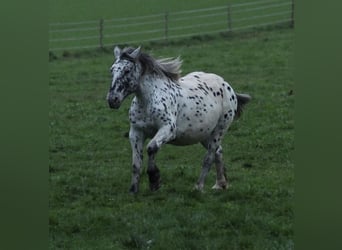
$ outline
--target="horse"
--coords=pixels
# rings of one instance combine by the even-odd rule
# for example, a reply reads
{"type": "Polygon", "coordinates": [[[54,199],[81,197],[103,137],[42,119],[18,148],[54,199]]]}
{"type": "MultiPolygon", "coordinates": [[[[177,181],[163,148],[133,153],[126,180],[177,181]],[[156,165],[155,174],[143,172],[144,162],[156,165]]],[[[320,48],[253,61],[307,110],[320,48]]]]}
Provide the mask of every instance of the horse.
{"type": "Polygon", "coordinates": [[[155,156],[164,143],[182,146],[201,143],[207,151],[204,157],[201,173],[195,186],[197,190],[203,191],[205,178],[214,162],[217,170],[216,182],[212,189],[228,189],[228,181],[224,168],[221,143],[226,132],[235,118],[240,116],[244,105],[250,101],[250,95],[235,93],[232,87],[221,77],[215,74],[200,72],[193,72],[181,77],[181,66],[182,62],[179,58],[172,58],[156,59],[150,55],[141,51],[141,47],[136,48],[128,47],[121,49],[117,45],[114,49],[114,62],[110,68],[112,80],[107,96],[109,107],[113,109],[118,109],[126,97],[134,93],[129,112],[130,127],[129,138],[132,151],[132,170],[131,185],[129,191],[134,194],[138,192],[143,158],[143,146],[146,139],[151,139],[147,145],[148,163],[147,172],[149,179],[149,185],[151,192],[159,189],[161,185],[160,172],[155,162],[155,156]]]}

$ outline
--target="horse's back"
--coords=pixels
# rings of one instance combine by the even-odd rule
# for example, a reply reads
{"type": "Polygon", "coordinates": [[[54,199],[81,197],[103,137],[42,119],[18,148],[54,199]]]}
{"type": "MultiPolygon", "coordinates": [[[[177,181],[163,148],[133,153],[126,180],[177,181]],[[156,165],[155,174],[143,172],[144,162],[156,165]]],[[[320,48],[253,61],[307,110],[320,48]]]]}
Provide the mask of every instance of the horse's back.
{"type": "Polygon", "coordinates": [[[235,111],[237,107],[237,98],[235,93],[232,87],[220,76],[212,73],[198,72],[193,72],[186,75],[180,79],[180,85],[184,88],[188,90],[192,94],[197,92],[203,94],[208,103],[214,102],[217,107],[220,103],[223,109],[228,109],[233,108],[235,111]]]}
{"type": "Polygon", "coordinates": [[[221,77],[213,73],[208,73],[200,71],[196,72],[192,72],[180,78],[180,84],[184,86],[192,86],[197,83],[205,83],[209,86],[214,86],[218,83],[220,82],[224,82],[224,79],[221,77]]]}

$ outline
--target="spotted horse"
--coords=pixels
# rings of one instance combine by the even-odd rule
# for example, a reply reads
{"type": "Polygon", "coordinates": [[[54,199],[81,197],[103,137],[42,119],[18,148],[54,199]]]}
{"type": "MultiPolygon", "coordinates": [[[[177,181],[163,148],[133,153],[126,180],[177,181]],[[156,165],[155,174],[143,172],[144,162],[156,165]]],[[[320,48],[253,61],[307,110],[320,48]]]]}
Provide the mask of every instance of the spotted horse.
{"type": "Polygon", "coordinates": [[[193,72],[181,77],[181,66],[182,62],[179,57],[175,58],[156,59],[137,48],[130,47],[122,49],[114,47],[115,62],[110,68],[112,75],[112,81],[107,97],[109,108],[118,109],[125,98],[131,94],[135,94],[130,107],[129,114],[130,126],[129,137],[132,150],[132,176],[130,192],[138,193],[143,157],[143,146],[146,138],[152,138],[147,145],[148,163],[147,171],[149,178],[150,189],[154,191],[160,189],[160,172],[155,163],[155,156],[163,144],[186,145],[201,143],[207,151],[203,161],[201,174],[195,186],[199,190],[203,190],[205,179],[213,163],[215,163],[217,173],[216,182],[212,189],[227,189],[228,183],[223,166],[222,149],[222,140],[227,130],[235,118],[241,114],[243,106],[252,98],[247,94],[237,94],[229,84],[221,77],[215,74],[200,72],[193,72]]]}

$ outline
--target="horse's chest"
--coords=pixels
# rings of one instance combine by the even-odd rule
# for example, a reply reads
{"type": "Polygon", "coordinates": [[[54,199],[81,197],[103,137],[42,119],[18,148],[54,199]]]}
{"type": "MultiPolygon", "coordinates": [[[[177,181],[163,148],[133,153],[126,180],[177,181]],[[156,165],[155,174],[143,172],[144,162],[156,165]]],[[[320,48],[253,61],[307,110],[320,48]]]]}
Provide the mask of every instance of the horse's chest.
{"type": "Polygon", "coordinates": [[[149,137],[151,137],[157,132],[161,125],[167,123],[170,119],[168,114],[162,109],[158,107],[134,108],[134,107],[130,109],[129,117],[131,125],[143,131],[149,137]]]}
{"type": "Polygon", "coordinates": [[[142,129],[146,129],[150,128],[154,126],[154,120],[152,116],[142,110],[131,110],[129,114],[130,123],[133,125],[142,129]]]}

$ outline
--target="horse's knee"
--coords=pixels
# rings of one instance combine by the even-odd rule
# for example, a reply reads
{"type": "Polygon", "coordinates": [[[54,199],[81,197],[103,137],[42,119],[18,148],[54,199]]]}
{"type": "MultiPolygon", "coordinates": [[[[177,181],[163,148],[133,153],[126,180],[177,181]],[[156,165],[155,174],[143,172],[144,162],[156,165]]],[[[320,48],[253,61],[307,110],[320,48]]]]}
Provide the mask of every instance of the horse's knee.
{"type": "Polygon", "coordinates": [[[220,163],[222,160],[222,155],[223,153],[222,148],[223,147],[219,146],[215,153],[215,160],[216,164],[220,163]]]}
{"type": "Polygon", "coordinates": [[[158,149],[159,149],[157,144],[156,141],[152,141],[148,144],[147,148],[147,152],[149,156],[157,153],[158,149]]]}

